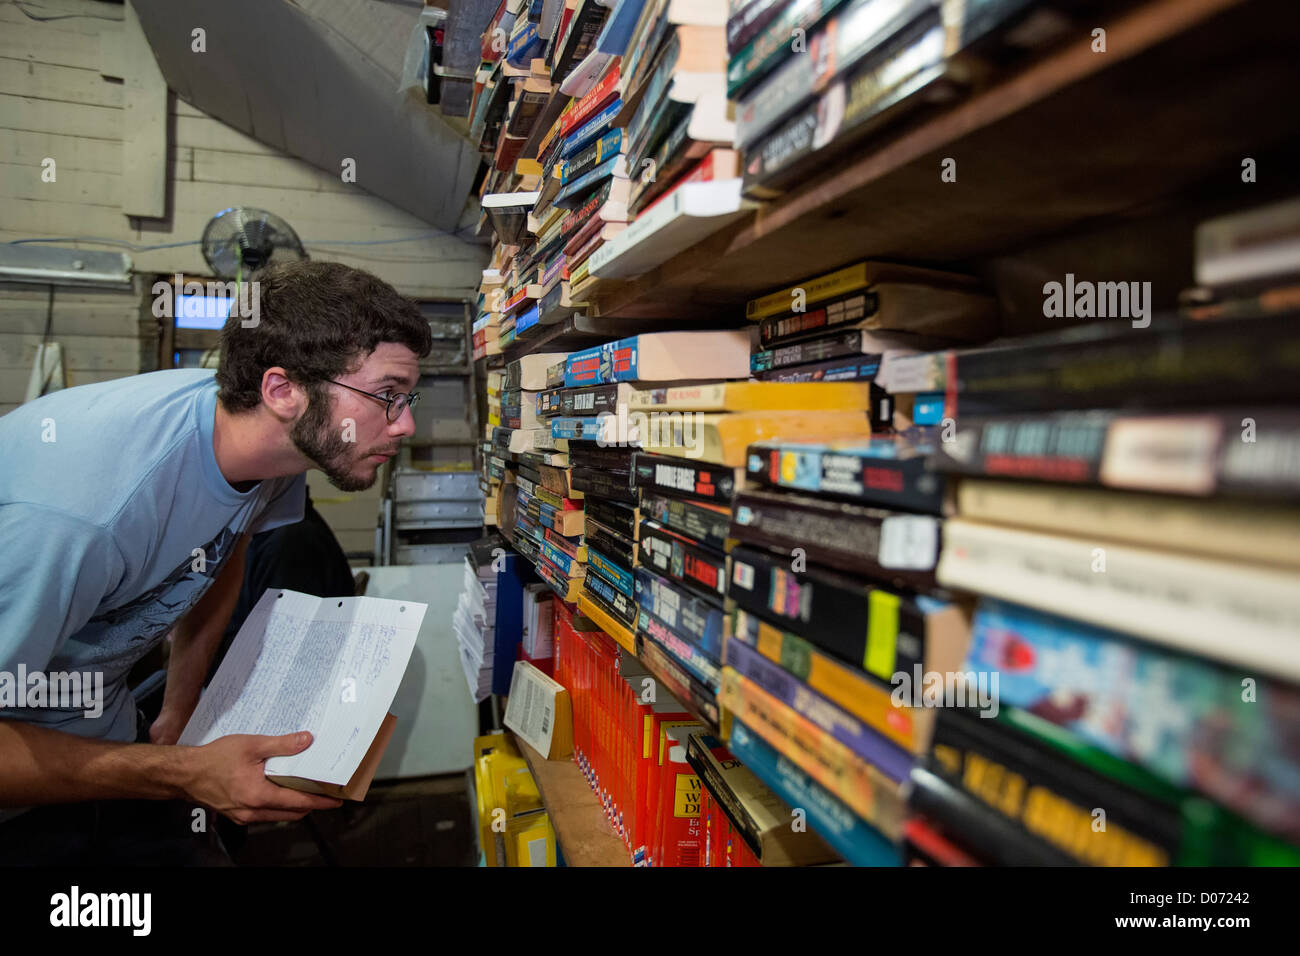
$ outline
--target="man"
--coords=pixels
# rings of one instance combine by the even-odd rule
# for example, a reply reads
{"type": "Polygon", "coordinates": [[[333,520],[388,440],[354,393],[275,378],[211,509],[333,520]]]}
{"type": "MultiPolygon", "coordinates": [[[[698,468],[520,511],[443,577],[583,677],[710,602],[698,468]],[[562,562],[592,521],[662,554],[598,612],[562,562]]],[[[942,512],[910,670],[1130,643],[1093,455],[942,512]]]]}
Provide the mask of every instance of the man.
{"type": "Polygon", "coordinates": [[[267,757],[299,753],[311,744],[306,732],[278,737],[231,735],[201,747],[176,747],[238,596],[249,535],[298,521],[303,513],[306,468],[317,466],[343,491],[370,487],[381,465],[415,429],[410,407],[420,359],[431,350],[431,331],[415,306],[378,278],[336,263],[299,262],[256,275],[260,317],[255,323],[233,313],[223,329],[219,371],[171,370],[69,389],[32,401],[0,419],[0,543],[0,719],[0,776],[0,827],[0,850],[25,821],[49,821],[57,803],[129,799],[174,800],[211,807],[240,823],[299,819],[311,810],[338,806],[340,801],[279,787],[267,779],[262,766],[267,757]],[[174,634],[162,709],[149,734],[152,744],[136,743],[135,706],[125,682],[129,670],[171,630],[174,634]],[[12,695],[20,669],[49,675],[102,674],[104,698],[97,704],[27,695],[5,698],[5,675],[12,695]]]}

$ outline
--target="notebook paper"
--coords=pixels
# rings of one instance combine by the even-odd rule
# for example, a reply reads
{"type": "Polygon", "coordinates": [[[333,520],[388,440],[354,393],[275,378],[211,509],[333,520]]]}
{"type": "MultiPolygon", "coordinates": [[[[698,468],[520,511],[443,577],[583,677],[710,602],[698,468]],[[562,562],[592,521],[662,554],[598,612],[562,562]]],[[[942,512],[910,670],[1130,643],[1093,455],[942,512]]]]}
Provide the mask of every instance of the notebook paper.
{"type": "Polygon", "coordinates": [[[270,757],[265,764],[268,776],[284,775],[340,785],[347,784],[370,746],[390,706],[409,661],[428,604],[370,597],[321,598],[284,589],[268,589],[248,616],[180,738],[180,745],[202,745],[230,734],[281,735],[306,730],[313,734],[313,743],[300,755],[270,757]]]}

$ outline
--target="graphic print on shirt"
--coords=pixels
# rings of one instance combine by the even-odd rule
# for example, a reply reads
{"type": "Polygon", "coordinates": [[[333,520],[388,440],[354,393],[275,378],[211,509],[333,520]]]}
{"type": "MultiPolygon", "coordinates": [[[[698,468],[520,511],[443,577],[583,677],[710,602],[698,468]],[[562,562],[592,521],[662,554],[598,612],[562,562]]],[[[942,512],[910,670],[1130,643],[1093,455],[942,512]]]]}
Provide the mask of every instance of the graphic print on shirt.
{"type": "Polygon", "coordinates": [[[203,571],[195,571],[194,566],[197,556],[189,556],[158,584],[120,607],[101,612],[92,617],[89,623],[104,625],[103,635],[116,644],[123,641],[136,642],[152,642],[163,635],[172,624],[186,614],[216,577],[238,542],[239,534],[227,525],[202,548],[204,554],[203,571]]]}

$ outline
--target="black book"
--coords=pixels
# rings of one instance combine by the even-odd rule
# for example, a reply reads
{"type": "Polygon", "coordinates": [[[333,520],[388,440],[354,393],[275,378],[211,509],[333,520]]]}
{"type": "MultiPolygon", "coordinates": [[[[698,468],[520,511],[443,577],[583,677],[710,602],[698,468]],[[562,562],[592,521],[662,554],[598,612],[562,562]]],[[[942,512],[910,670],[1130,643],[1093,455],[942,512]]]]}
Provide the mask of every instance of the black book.
{"type": "Polygon", "coordinates": [[[1130,320],[1119,318],[976,350],[956,352],[956,390],[961,416],[1067,409],[1204,407],[1208,403],[1221,406],[1243,403],[1295,404],[1300,398],[1300,312],[1293,311],[1265,317],[1240,319],[1229,322],[1193,321],[1171,316],[1151,318],[1149,326],[1135,328],[1130,320]]]}
{"type": "Polygon", "coordinates": [[[940,551],[941,521],[937,516],[907,514],[868,506],[792,493],[751,489],[739,491],[734,502],[730,536],[743,542],[764,547],[788,559],[802,549],[807,561],[861,574],[897,588],[925,590],[937,587],[934,572],[940,551]]]}

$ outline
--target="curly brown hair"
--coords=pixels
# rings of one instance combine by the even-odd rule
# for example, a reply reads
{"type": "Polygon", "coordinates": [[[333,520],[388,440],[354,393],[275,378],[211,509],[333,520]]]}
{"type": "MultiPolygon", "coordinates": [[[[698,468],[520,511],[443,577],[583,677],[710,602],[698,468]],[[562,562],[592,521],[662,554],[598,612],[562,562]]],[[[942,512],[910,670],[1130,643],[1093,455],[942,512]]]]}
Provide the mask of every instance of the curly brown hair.
{"type": "Polygon", "coordinates": [[[252,410],[260,403],[262,378],[268,367],[283,366],[290,379],[316,393],[324,381],[338,378],[356,369],[382,342],[403,344],[421,358],[433,349],[429,324],[416,305],[387,283],[367,272],[336,262],[300,261],[263,269],[249,279],[258,298],[258,323],[246,328],[237,308],[233,309],[222,330],[219,366],[216,375],[221,403],[231,413],[252,410]]]}

